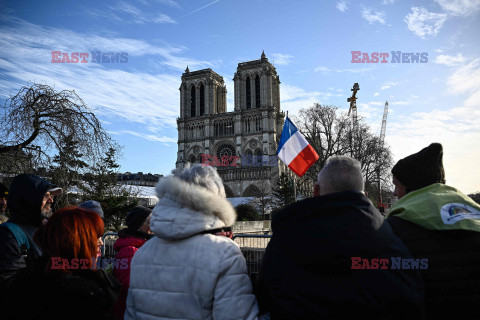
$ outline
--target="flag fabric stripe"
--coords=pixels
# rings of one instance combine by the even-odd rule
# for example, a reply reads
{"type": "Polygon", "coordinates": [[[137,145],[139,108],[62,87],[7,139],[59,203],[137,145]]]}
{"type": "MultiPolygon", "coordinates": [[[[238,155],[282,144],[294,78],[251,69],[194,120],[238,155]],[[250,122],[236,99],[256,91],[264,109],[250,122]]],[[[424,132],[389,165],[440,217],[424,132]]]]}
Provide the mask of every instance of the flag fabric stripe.
{"type": "Polygon", "coordinates": [[[302,150],[298,155],[288,166],[291,170],[295,172],[298,176],[303,176],[308,169],[309,169],[311,165],[315,163],[319,158],[318,154],[315,151],[311,145],[307,145],[307,147],[302,150]]]}
{"type": "Polygon", "coordinates": [[[311,165],[317,161],[319,157],[313,148],[298,130],[288,117],[287,117],[283,128],[277,152],[279,158],[296,174],[301,177],[311,166],[311,165]]]}
{"type": "Polygon", "coordinates": [[[277,154],[281,152],[280,151],[289,138],[298,131],[297,127],[292,123],[288,117],[287,117],[283,128],[278,147],[277,154]]]}
{"type": "Polygon", "coordinates": [[[288,166],[297,156],[300,153],[309,145],[305,138],[301,134],[298,130],[287,140],[283,147],[278,155],[279,158],[288,166]]]}

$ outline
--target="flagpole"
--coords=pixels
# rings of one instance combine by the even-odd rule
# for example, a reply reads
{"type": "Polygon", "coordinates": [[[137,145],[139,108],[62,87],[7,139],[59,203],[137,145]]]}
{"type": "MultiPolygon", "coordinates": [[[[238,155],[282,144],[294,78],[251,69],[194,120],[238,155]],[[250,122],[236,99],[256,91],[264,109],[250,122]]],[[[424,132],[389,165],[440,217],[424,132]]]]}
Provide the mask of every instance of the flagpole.
{"type": "Polygon", "coordinates": [[[294,186],[294,192],[295,200],[294,202],[298,201],[297,200],[297,193],[296,180],[296,176],[295,173],[293,178],[294,186]]]}
{"type": "MultiPolygon", "coordinates": [[[[293,175],[294,191],[294,195],[295,199],[294,202],[298,201],[297,200],[297,194],[296,179],[296,174],[293,175]]],[[[288,111],[287,109],[286,119],[288,119],[288,111]]]]}

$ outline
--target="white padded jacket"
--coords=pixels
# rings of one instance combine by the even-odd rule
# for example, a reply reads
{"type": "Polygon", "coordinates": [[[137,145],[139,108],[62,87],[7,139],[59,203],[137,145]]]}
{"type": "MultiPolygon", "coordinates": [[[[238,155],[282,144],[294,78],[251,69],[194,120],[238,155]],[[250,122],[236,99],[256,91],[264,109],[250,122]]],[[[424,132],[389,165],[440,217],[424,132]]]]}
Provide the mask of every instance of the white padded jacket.
{"type": "Polygon", "coordinates": [[[136,253],[131,263],[131,273],[125,320],[136,319],[214,319],[218,320],[257,319],[258,307],[247,272],[245,260],[238,246],[228,238],[211,234],[201,234],[205,231],[233,225],[236,215],[232,205],[224,198],[216,195],[202,188],[173,177],[168,177],[161,180],[156,188],[159,202],[153,211],[151,219],[151,228],[155,236],[144,244],[136,253]]]}

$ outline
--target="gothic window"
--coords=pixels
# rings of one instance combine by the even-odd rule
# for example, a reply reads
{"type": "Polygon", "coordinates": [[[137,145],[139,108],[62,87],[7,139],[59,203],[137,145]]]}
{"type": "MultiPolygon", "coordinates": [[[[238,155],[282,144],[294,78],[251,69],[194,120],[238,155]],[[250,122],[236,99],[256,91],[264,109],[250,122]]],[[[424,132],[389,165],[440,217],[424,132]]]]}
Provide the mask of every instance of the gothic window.
{"type": "Polygon", "coordinates": [[[250,79],[248,76],[246,79],[246,107],[247,109],[251,108],[251,92],[250,79]]]}
{"type": "Polygon", "coordinates": [[[251,150],[247,150],[245,153],[244,158],[242,161],[242,163],[244,166],[248,166],[252,164],[253,156],[252,152],[251,150]]]}
{"type": "Polygon", "coordinates": [[[233,122],[232,119],[225,119],[223,120],[219,120],[214,123],[214,133],[216,137],[231,136],[234,134],[233,122]]]}
{"type": "Polygon", "coordinates": [[[255,154],[255,164],[260,166],[262,163],[262,159],[263,159],[262,155],[262,151],[261,150],[257,150],[255,154]]]}
{"type": "Polygon", "coordinates": [[[257,108],[260,107],[260,79],[258,75],[255,78],[255,96],[256,106],[257,108]]]}
{"type": "Polygon", "coordinates": [[[234,147],[228,144],[222,144],[217,150],[217,157],[220,162],[222,162],[222,157],[226,156],[227,158],[228,164],[231,164],[234,160],[232,157],[236,155],[236,153],[234,147]]]}
{"type": "Polygon", "coordinates": [[[203,84],[202,84],[200,88],[200,116],[202,116],[205,112],[205,88],[203,84]]]}
{"type": "Polygon", "coordinates": [[[192,86],[191,89],[191,117],[195,117],[196,115],[196,91],[195,86],[192,86]]]}
{"type": "Polygon", "coordinates": [[[221,91],[222,91],[220,87],[217,87],[217,92],[216,96],[217,108],[216,112],[219,113],[222,111],[221,106],[221,91]]]}
{"type": "Polygon", "coordinates": [[[194,155],[191,155],[189,159],[189,161],[191,164],[195,164],[196,160],[194,155]]]}

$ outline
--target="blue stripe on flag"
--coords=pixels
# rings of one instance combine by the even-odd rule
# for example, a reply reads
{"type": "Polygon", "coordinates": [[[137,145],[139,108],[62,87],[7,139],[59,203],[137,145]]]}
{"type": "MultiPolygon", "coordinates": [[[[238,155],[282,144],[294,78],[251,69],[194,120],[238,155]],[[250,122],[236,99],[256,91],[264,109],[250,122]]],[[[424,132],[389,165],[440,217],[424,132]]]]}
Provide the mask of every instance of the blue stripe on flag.
{"type": "Polygon", "coordinates": [[[278,155],[283,146],[286,142],[294,133],[298,131],[297,127],[292,123],[288,117],[287,117],[284,125],[279,143],[279,145],[277,151],[277,153],[278,155]]]}

